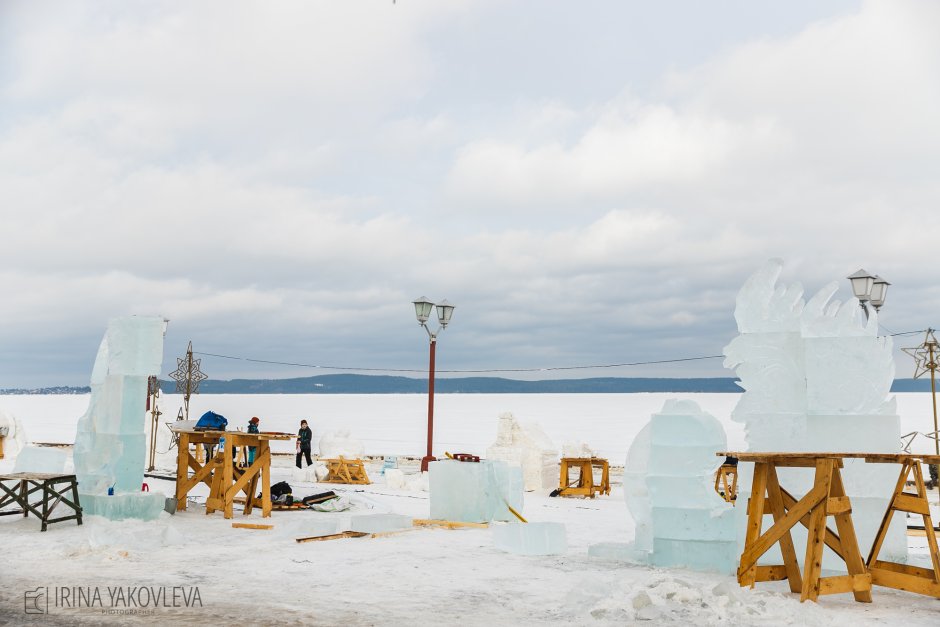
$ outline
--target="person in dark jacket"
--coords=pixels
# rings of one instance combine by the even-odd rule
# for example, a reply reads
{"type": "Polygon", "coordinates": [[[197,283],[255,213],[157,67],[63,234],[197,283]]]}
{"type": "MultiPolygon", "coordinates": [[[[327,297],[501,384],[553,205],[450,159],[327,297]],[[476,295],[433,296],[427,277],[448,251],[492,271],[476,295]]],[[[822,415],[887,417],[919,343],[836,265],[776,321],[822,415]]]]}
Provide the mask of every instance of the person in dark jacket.
{"type": "MultiPolygon", "coordinates": [[[[260,419],[257,417],[252,417],[247,428],[247,433],[252,434],[256,434],[260,433],[259,427],[260,419]]],[[[256,447],[248,447],[247,463],[250,465],[254,462],[256,451],[256,447]]]]}
{"type": "Polygon", "coordinates": [[[297,468],[302,468],[301,460],[304,455],[308,466],[312,465],[311,454],[312,432],[308,425],[306,420],[302,420],[300,424],[300,429],[298,433],[297,445],[296,464],[297,468]]]}

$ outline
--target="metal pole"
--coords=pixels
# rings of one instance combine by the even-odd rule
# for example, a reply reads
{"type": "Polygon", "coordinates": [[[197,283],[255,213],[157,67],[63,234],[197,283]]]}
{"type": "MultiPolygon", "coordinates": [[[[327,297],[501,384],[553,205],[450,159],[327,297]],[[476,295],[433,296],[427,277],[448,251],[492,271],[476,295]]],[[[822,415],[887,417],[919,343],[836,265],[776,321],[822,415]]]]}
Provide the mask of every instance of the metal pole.
{"type": "MultiPolygon", "coordinates": [[[[940,455],[940,433],[938,433],[938,422],[937,407],[935,373],[937,365],[934,351],[936,344],[928,340],[926,343],[928,349],[929,361],[927,365],[931,374],[931,387],[933,407],[935,450],[936,455],[940,455]]],[[[940,494],[940,481],[938,481],[937,488],[940,494]]]]}
{"type": "Polygon", "coordinates": [[[434,397],[435,362],[436,342],[436,338],[433,334],[430,339],[429,375],[428,384],[428,419],[427,442],[427,453],[421,462],[421,472],[427,471],[429,463],[436,460],[432,455],[433,437],[433,419],[434,397]]]}

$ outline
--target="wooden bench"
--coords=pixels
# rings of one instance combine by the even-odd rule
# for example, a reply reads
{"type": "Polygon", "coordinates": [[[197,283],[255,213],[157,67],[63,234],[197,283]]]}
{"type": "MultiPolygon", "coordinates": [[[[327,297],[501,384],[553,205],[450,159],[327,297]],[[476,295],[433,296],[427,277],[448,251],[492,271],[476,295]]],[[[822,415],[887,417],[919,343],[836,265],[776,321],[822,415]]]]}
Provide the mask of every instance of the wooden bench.
{"type": "Polygon", "coordinates": [[[609,466],[608,460],[594,457],[588,458],[561,458],[561,465],[558,495],[568,497],[576,496],[594,498],[595,493],[610,495],[609,466]],[[580,471],[578,478],[574,481],[569,480],[570,468],[576,468],[580,471]],[[601,472],[600,483],[594,483],[594,468],[599,468],[601,472]]]}
{"type": "Polygon", "coordinates": [[[77,490],[77,480],[75,474],[39,473],[22,472],[0,475],[0,509],[15,502],[23,509],[8,511],[0,511],[0,515],[21,514],[26,518],[31,511],[41,522],[41,531],[46,531],[49,524],[71,520],[76,520],[78,525],[82,525],[82,511],[77,490]],[[54,518],[49,518],[60,502],[72,510],[71,514],[54,518]],[[41,491],[41,499],[30,504],[30,495],[41,491]],[[71,490],[71,499],[65,495],[71,490]]]}

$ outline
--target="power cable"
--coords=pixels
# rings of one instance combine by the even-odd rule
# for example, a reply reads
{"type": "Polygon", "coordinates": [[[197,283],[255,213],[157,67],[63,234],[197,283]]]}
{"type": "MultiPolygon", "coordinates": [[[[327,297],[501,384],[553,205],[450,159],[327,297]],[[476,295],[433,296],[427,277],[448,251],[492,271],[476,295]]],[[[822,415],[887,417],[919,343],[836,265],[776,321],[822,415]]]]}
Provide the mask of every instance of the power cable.
{"type": "MultiPolygon", "coordinates": [[[[710,355],[658,360],[574,366],[563,366],[528,368],[457,369],[443,370],[437,370],[438,373],[465,374],[543,372],[602,369],[687,362],[723,358],[725,355],[710,355]]],[[[367,367],[355,367],[311,364],[252,358],[194,351],[194,354],[219,358],[259,363],[326,370],[368,372],[426,373],[428,369],[387,368],[367,367]]],[[[893,337],[923,333],[926,330],[916,330],[889,334],[893,337]]]]}

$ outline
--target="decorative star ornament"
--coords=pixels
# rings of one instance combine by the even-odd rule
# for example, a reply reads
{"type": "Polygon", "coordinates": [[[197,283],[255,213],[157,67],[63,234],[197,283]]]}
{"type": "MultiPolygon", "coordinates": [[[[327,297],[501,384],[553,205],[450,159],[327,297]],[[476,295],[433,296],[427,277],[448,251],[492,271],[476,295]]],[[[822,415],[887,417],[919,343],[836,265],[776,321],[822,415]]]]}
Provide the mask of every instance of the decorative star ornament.
{"type": "Polygon", "coordinates": [[[199,383],[209,377],[200,370],[201,359],[193,359],[192,352],[192,345],[190,341],[188,346],[186,355],[181,358],[177,358],[178,366],[176,370],[168,375],[177,382],[176,388],[176,392],[184,394],[188,397],[191,394],[198,393],[199,383]]]}
{"type": "Polygon", "coordinates": [[[928,329],[925,340],[920,346],[901,349],[915,360],[915,370],[913,378],[918,379],[926,373],[937,369],[940,356],[940,349],[936,340],[933,329],[928,329]],[[931,351],[934,355],[931,361],[931,351]]]}

